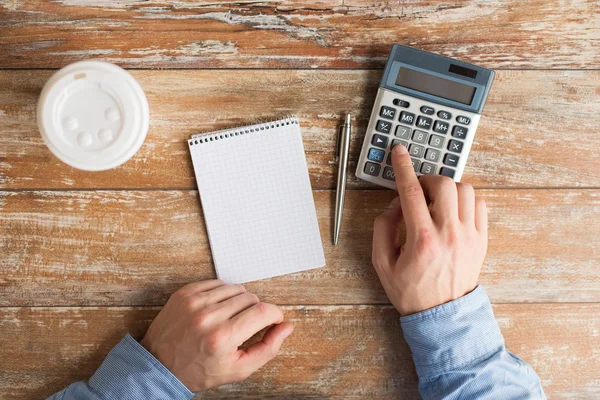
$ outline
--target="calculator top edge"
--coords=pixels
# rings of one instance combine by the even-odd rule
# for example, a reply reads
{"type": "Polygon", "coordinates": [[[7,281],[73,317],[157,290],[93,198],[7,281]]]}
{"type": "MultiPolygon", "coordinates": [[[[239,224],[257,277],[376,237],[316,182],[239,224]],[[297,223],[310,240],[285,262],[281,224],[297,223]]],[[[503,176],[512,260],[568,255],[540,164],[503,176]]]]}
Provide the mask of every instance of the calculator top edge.
{"type": "Polygon", "coordinates": [[[495,75],[495,71],[455,59],[402,45],[394,44],[391,51],[379,87],[438,104],[474,113],[481,114],[495,75]],[[395,78],[400,68],[405,68],[419,72],[422,72],[451,81],[472,86],[476,88],[471,104],[464,104],[441,97],[409,89],[395,84],[395,78]]]}

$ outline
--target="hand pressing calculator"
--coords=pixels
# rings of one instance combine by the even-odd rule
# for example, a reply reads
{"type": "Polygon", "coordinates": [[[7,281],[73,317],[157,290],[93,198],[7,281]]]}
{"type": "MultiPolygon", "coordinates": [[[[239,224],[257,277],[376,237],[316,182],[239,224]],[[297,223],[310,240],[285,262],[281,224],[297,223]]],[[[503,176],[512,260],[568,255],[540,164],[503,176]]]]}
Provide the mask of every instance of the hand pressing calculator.
{"type": "Polygon", "coordinates": [[[399,143],[407,147],[416,175],[439,174],[460,181],[473,140],[482,110],[494,77],[494,71],[431,53],[395,44],[390,53],[374,104],[356,171],[357,177],[392,189],[396,188],[394,173],[391,164],[391,149],[399,143]]]}

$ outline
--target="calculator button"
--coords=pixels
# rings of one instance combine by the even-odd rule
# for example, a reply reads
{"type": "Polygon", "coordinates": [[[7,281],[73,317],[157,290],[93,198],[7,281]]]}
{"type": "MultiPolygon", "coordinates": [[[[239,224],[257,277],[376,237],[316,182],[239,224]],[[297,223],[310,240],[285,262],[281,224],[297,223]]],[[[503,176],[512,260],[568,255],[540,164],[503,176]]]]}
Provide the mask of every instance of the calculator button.
{"type": "Polygon", "coordinates": [[[409,140],[411,136],[410,136],[412,129],[410,128],[399,125],[398,125],[396,129],[395,136],[396,136],[403,139],[409,140]]]}
{"type": "Polygon", "coordinates": [[[436,148],[442,148],[445,140],[443,137],[436,135],[431,135],[430,139],[429,140],[429,145],[436,148]]]}
{"type": "Polygon", "coordinates": [[[456,117],[456,121],[461,124],[465,125],[469,125],[471,121],[470,118],[469,118],[465,116],[460,116],[460,115],[456,117]]]}
{"type": "Polygon", "coordinates": [[[455,155],[451,154],[446,154],[443,161],[445,165],[454,166],[454,167],[457,166],[459,159],[459,157],[455,155]]]}
{"type": "Polygon", "coordinates": [[[461,152],[463,147],[463,143],[455,140],[450,140],[448,147],[448,150],[453,151],[451,152],[459,153],[461,152]]]}
{"type": "Polygon", "coordinates": [[[400,140],[393,140],[392,142],[391,149],[393,149],[396,145],[400,144],[404,146],[404,147],[408,149],[408,143],[406,141],[400,140]]]}
{"type": "Polygon", "coordinates": [[[407,108],[410,106],[410,103],[406,101],[398,99],[394,99],[393,102],[393,104],[400,107],[407,108]]]}
{"type": "Polygon", "coordinates": [[[428,133],[423,131],[415,130],[413,134],[412,139],[413,141],[419,143],[424,144],[427,142],[428,134],[428,133]]]}
{"type": "Polygon", "coordinates": [[[437,168],[435,164],[427,163],[428,162],[423,162],[420,169],[420,172],[424,174],[435,174],[437,168]]]}
{"type": "Polygon", "coordinates": [[[445,122],[437,120],[436,119],[433,130],[438,133],[446,134],[447,133],[449,128],[449,124],[445,122]]]}
{"type": "Polygon", "coordinates": [[[438,150],[428,148],[425,154],[425,159],[429,161],[435,162],[439,161],[441,154],[442,153],[438,150]]]}
{"type": "Polygon", "coordinates": [[[382,162],[384,158],[385,153],[383,150],[372,148],[370,148],[368,154],[368,159],[374,161],[378,162],[382,162]]]}
{"type": "Polygon", "coordinates": [[[380,164],[376,164],[371,162],[366,162],[364,169],[364,173],[370,175],[374,176],[378,176],[381,168],[380,164]]]}
{"type": "Polygon", "coordinates": [[[388,142],[388,138],[382,135],[374,134],[371,141],[372,145],[385,149],[387,146],[388,142]]]}
{"type": "Polygon", "coordinates": [[[468,132],[468,129],[464,127],[460,126],[454,126],[453,130],[452,131],[452,136],[461,139],[465,139],[468,132]]]}
{"type": "Polygon", "coordinates": [[[417,120],[417,126],[420,128],[426,129],[430,129],[432,124],[432,119],[427,117],[419,116],[417,120]]]}
{"type": "Polygon", "coordinates": [[[395,178],[395,175],[393,169],[390,167],[385,167],[382,175],[384,179],[392,180],[392,182],[395,178]]]}
{"type": "Polygon", "coordinates": [[[400,114],[400,116],[399,121],[406,124],[411,125],[413,125],[415,117],[415,115],[411,113],[405,111],[400,114]]]}
{"type": "Polygon", "coordinates": [[[420,161],[413,158],[411,158],[412,165],[415,172],[419,172],[421,163],[420,161]]]}
{"type": "Polygon", "coordinates": [[[381,120],[378,120],[377,123],[376,127],[376,131],[387,134],[389,134],[391,129],[392,124],[389,122],[381,120]]]}
{"type": "Polygon", "coordinates": [[[438,111],[437,116],[442,119],[448,120],[452,118],[452,114],[446,111],[438,111]]]}
{"type": "Polygon", "coordinates": [[[442,167],[440,171],[440,175],[445,176],[452,178],[454,178],[455,172],[455,170],[446,167],[442,167]]]}
{"type": "Polygon", "coordinates": [[[420,109],[420,111],[424,114],[429,115],[433,115],[435,111],[432,107],[426,106],[422,106],[420,109]]]}
{"type": "Polygon", "coordinates": [[[392,165],[391,158],[391,153],[389,153],[387,158],[386,160],[386,164],[388,165],[392,165]]]}
{"type": "Polygon", "coordinates": [[[392,119],[392,121],[395,117],[396,111],[396,109],[390,107],[384,106],[383,105],[380,111],[380,116],[385,118],[392,119]]]}
{"type": "Polygon", "coordinates": [[[413,157],[420,158],[423,156],[424,152],[424,147],[419,145],[413,144],[411,144],[409,150],[410,155],[413,157]]]}

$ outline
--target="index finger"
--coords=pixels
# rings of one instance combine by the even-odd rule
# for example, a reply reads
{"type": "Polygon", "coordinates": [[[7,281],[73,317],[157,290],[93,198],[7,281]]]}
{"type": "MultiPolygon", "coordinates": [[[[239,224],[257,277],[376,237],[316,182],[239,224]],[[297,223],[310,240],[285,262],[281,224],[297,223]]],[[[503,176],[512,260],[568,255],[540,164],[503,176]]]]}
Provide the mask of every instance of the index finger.
{"type": "Polygon", "coordinates": [[[403,145],[399,144],[392,149],[392,164],[403,215],[406,225],[407,231],[415,233],[419,228],[426,227],[433,224],[424,194],[423,190],[413,168],[411,159],[406,148],[403,145]]]}
{"type": "Polygon", "coordinates": [[[232,327],[232,340],[238,345],[240,345],[261,330],[271,325],[283,322],[283,314],[279,308],[273,304],[263,303],[258,303],[253,306],[240,313],[231,319],[232,327]]]}

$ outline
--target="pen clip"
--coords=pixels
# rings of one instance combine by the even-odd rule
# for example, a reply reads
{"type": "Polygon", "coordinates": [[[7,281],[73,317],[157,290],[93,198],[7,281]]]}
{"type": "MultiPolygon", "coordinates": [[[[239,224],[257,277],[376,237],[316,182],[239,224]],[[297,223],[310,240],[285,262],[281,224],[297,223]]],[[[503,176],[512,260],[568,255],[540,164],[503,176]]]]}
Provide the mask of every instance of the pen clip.
{"type": "Polygon", "coordinates": [[[336,156],[335,160],[337,164],[339,161],[340,155],[341,141],[344,129],[344,127],[345,126],[342,125],[338,126],[337,142],[336,149],[336,156]]]}

